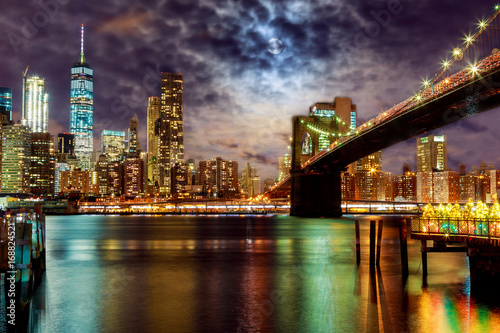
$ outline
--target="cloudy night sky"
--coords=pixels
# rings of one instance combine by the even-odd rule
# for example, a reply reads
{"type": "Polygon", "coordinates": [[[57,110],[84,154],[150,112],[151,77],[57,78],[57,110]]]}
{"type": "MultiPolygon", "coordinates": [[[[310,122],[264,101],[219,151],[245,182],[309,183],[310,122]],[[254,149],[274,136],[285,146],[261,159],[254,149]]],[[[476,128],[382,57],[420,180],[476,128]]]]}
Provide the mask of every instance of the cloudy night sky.
{"type": "MultiPolygon", "coordinates": [[[[420,88],[423,77],[432,77],[464,35],[474,29],[477,21],[492,14],[494,1],[419,0],[383,1],[334,0],[286,1],[251,0],[223,1],[166,0],[162,1],[54,0],[31,1],[3,0],[0,18],[0,51],[2,62],[0,69],[0,86],[13,88],[14,119],[20,119],[22,71],[29,65],[29,73],[44,76],[50,97],[50,131],[53,135],[68,130],[69,114],[70,68],[80,57],[80,24],[85,24],[85,58],[94,70],[94,147],[100,147],[101,129],[126,130],[130,118],[137,112],[140,121],[141,145],[146,148],[146,119],[147,97],[160,95],[159,72],[181,72],[184,76],[185,158],[208,159],[218,156],[239,161],[241,165],[247,161],[258,167],[261,178],[277,177],[277,158],[285,153],[291,131],[291,115],[308,114],[309,106],[318,101],[332,101],[335,96],[350,96],[358,109],[358,124],[415,93],[420,88]],[[279,38],[285,46],[281,53],[273,54],[265,48],[270,38],[279,38]],[[395,13],[384,17],[383,26],[376,22],[374,14],[388,9],[392,5],[395,13]],[[371,37],[361,33],[371,28],[371,37]],[[39,3],[50,3],[49,10],[39,3]]],[[[448,164],[455,171],[461,161],[469,168],[483,160],[500,168],[500,132],[496,130],[500,119],[500,110],[493,110],[435,131],[448,136],[448,164]]],[[[383,150],[383,170],[399,173],[404,162],[415,164],[416,152],[414,139],[383,150]]]]}

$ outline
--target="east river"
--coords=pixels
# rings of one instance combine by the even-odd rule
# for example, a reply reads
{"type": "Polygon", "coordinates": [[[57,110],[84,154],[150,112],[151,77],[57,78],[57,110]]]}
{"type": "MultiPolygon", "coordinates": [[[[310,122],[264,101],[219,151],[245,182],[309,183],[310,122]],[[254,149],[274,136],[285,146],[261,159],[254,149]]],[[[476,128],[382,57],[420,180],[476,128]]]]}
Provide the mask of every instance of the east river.
{"type": "Polygon", "coordinates": [[[47,270],[41,285],[34,295],[29,325],[31,332],[500,332],[500,296],[471,294],[467,256],[463,253],[430,253],[427,286],[423,282],[419,241],[408,241],[410,275],[406,284],[402,284],[397,223],[385,222],[380,272],[369,274],[369,224],[365,220],[361,225],[362,264],[356,265],[354,223],[352,219],[303,219],[286,216],[138,216],[48,216],[46,225],[47,241],[47,270]]]}

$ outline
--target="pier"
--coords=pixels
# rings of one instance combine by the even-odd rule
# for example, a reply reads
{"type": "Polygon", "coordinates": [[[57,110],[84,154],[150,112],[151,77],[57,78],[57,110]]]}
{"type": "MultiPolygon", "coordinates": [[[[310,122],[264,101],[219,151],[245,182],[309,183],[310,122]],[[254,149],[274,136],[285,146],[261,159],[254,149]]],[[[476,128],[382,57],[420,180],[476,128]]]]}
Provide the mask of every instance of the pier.
{"type": "Polygon", "coordinates": [[[45,216],[41,211],[41,206],[37,205],[33,211],[6,212],[1,220],[0,261],[0,271],[3,275],[4,287],[4,301],[2,305],[6,311],[6,320],[8,332],[14,332],[23,331],[23,325],[27,324],[31,297],[40,284],[46,268],[46,247],[45,216]]]}

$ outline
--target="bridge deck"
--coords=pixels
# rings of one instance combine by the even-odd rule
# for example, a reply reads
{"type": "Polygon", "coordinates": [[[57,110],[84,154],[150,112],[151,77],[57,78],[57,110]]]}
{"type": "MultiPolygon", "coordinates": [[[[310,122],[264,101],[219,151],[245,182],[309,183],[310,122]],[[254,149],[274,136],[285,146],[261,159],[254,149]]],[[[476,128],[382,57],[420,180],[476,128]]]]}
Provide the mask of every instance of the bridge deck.
{"type": "Polygon", "coordinates": [[[464,243],[478,245],[500,247],[500,220],[470,219],[469,220],[454,218],[419,218],[412,218],[411,225],[411,238],[416,239],[464,243]]]}

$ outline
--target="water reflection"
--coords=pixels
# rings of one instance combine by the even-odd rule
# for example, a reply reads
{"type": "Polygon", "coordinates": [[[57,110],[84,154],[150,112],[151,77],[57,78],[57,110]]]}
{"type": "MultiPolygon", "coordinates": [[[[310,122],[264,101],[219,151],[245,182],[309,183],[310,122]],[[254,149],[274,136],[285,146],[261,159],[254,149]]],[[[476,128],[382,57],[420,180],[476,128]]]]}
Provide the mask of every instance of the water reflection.
{"type": "Polygon", "coordinates": [[[349,220],[301,219],[287,217],[171,217],[99,216],[49,217],[47,222],[48,266],[46,276],[34,298],[30,325],[33,332],[327,332],[335,331],[348,332],[415,332],[500,331],[500,310],[497,301],[486,302],[470,293],[467,262],[464,253],[430,254],[428,287],[422,288],[420,243],[409,241],[409,278],[402,285],[397,225],[385,224],[380,271],[371,274],[368,265],[368,224],[361,225],[362,262],[358,267],[355,257],[354,224],[349,220]]]}

